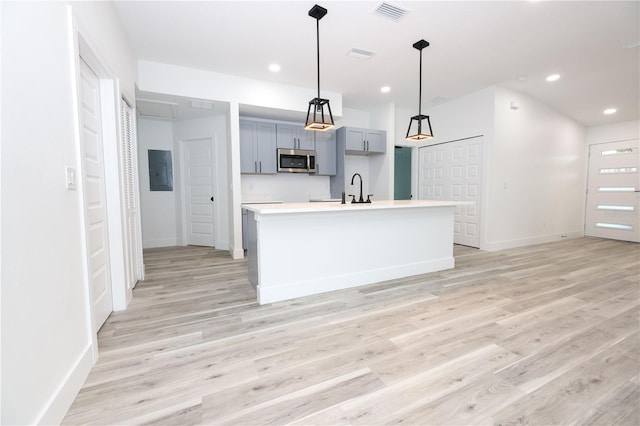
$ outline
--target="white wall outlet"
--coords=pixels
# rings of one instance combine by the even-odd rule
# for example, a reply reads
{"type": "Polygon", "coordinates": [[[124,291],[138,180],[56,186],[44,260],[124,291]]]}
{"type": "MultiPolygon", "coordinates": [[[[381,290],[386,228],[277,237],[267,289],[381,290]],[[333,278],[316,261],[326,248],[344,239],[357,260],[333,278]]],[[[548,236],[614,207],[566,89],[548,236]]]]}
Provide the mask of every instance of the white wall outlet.
{"type": "Polygon", "coordinates": [[[65,168],[65,185],[67,190],[76,190],[76,176],[75,169],[71,167],[67,166],[65,168]]]}

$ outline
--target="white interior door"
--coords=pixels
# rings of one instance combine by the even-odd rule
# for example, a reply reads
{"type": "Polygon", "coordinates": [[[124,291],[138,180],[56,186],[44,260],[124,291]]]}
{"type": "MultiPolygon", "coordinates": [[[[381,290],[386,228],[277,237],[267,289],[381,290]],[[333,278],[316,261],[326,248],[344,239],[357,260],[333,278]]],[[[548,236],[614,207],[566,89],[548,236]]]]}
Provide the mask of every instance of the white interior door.
{"type": "Polygon", "coordinates": [[[98,330],[113,310],[112,289],[111,284],[106,201],[104,157],[100,101],[100,79],[81,58],[80,62],[81,80],[80,96],[81,100],[80,110],[81,140],[85,219],[88,254],[89,272],[94,330],[98,330]]]}
{"type": "Polygon", "coordinates": [[[454,221],[454,243],[480,248],[480,210],[481,202],[482,136],[450,142],[420,148],[419,165],[419,195],[422,200],[447,200],[472,201],[474,204],[457,206],[454,221]]]}
{"type": "Polygon", "coordinates": [[[213,247],[215,243],[214,232],[214,204],[215,200],[213,186],[213,143],[211,138],[200,139],[183,141],[184,151],[184,189],[186,204],[186,228],[187,244],[213,247]]]}
{"type": "Polygon", "coordinates": [[[589,164],[585,231],[585,235],[620,240],[640,242],[640,217],[639,213],[640,195],[640,140],[625,141],[591,145],[589,151],[589,164]]]}

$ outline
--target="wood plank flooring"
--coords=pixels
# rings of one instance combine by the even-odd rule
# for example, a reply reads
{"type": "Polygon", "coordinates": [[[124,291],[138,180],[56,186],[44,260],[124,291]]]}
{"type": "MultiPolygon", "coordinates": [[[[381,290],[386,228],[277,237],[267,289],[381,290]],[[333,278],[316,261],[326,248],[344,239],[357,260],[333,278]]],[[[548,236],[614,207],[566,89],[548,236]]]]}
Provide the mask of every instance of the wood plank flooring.
{"type": "Polygon", "coordinates": [[[389,424],[432,425],[484,424],[503,425],[639,425],[640,421],[640,244],[591,238],[583,238],[496,252],[484,252],[456,245],[456,269],[259,306],[247,278],[246,261],[233,261],[228,253],[198,246],[145,250],[147,280],[137,285],[132,303],[126,311],[112,314],[99,333],[100,357],[66,417],[63,424],[254,425],[378,425],[389,424]]]}

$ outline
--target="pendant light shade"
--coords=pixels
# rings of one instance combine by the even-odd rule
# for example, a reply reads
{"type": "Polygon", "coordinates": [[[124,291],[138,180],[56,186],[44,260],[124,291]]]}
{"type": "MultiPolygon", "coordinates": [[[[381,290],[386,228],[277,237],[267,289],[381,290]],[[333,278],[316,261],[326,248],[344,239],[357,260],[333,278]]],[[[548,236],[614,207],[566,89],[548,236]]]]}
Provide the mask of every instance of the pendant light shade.
{"type": "Polygon", "coordinates": [[[326,15],[327,9],[315,4],[307,13],[316,20],[317,28],[317,90],[318,95],[309,102],[308,110],[305,125],[305,129],[310,130],[322,131],[327,130],[335,126],[330,107],[329,100],[320,97],[320,63],[319,40],[319,20],[326,15]]]}
{"type": "Polygon", "coordinates": [[[422,51],[424,48],[429,46],[429,41],[421,40],[413,44],[414,48],[420,51],[419,83],[419,103],[418,114],[412,117],[411,117],[406,136],[406,140],[417,141],[422,141],[433,137],[429,116],[421,114],[422,81],[422,51]]]}

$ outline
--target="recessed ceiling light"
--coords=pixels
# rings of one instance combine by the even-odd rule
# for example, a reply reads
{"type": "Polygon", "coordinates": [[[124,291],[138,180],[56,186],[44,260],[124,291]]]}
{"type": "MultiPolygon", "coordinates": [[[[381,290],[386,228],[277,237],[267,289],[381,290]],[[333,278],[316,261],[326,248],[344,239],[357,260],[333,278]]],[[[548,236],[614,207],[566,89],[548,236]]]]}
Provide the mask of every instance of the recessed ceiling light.
{"type": "Polygon", "coordinates": [[[604,110],[603,113],[608,115],[613,114],[617,112],[617,109],[615,108],[608,108],[604,110]]]}
{"type": "Polygon", "coordinates": [[[379,90],[383,93],[387,93],[390,92],[391,88],[388,86],[384,86],[379,90]]]}
{"type": "Polygon", "coordinates": [[[281,69],[280,65],[276,64],[270,64],[268,68],[271,72],[279,72],[281,69]]]}
{"type": "Polygon", "coordinates": [[[546,81],[550,82],[557,81],[560,77],[560,75],[558,74],[551,74],[553,75],[549,75],[546,79],[546,81]]]}

